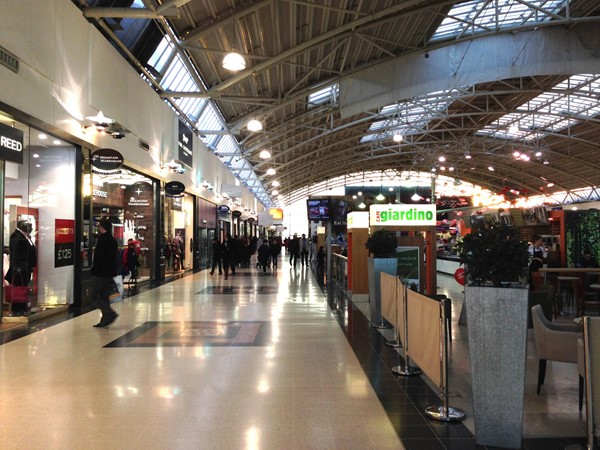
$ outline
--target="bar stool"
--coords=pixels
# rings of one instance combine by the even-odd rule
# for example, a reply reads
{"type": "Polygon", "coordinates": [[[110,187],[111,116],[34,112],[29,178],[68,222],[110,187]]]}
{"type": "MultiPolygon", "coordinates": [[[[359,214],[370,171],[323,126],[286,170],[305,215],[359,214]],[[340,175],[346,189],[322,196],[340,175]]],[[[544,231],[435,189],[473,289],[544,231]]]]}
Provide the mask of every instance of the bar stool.
{"type": "Polygon", "coordinates": [[[557,276],[557,308],[554,316],[566,314],[563,310],[563,304],[562,300],[563,294],[563,290],[566,290],[567,295],[566,298],[566,304],[571,306],[576,290],[576,285],[580,280],[580,278],[576,276],[557,276]]]}

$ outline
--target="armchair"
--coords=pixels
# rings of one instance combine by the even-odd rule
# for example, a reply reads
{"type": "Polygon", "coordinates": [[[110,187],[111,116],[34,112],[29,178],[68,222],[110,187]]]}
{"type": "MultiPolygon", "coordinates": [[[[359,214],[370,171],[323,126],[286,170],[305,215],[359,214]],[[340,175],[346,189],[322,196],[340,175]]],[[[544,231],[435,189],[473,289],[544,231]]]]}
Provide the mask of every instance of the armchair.
{"type": "Polygon", "coordinates": [[[544,315],[541,305],[535,305],[532,309],[532,317],[536,349],[539,361],[537,394],[540,394],[541,388],[544,383],[545,377],[547,360],[572,363],[577,363],[577,339],[583,337],[582,326],[575,324],[559,324],[548,321],[544,315]]]}

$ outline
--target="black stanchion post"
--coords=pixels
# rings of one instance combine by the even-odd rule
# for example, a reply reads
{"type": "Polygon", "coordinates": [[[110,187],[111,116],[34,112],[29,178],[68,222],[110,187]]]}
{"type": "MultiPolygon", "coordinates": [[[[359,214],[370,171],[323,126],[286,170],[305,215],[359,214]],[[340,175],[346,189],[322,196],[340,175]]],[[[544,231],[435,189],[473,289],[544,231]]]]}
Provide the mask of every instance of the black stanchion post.
{"type": "MultiPolygon", "coordinates": [[[[395,348],[402,348],[402,346],[400,338],[397,323],[394,327],[395,335],[395,340],[386,340],[385,344],[390,347],[395,348]]],[[[395,306],[395,315],[397,321],[398,315],[398,302],[396,299],[395,306]]],[[[397,285],[399,282],[399,278],[397,275],[396,280],[396,293],[397,291],[397,285]]]]}
{"type": "Polygon", "coordinates": [[[394,367],[393,366],[391,370],[394,374],[402,376],[412,376],[419,375],[423,372],[420,369],[410,366],[410,360],[408,354],[408,350],[409,346],[408,341],[408,304],[407,287],[403,285],[404,299],[404,337],[403,341],[404,355],[404,367],[398,366],[394,367]]]}
{"type": "Polygon", "coordinates": [[[440,301],[440,326],[441,330],[440,351],[440,371],[442,383],[441,390],[441,395],[443,399],[443,405],[428,406],[425,410],[425,414],[430,418],[438,421],[451,422],[462,421],[466,415],[463,410],[449,406],[448,373],[448,356],[449,332],[446,315],[447,307],[445,302],[450,301],[449,299],[445,298],[440,301]]]}

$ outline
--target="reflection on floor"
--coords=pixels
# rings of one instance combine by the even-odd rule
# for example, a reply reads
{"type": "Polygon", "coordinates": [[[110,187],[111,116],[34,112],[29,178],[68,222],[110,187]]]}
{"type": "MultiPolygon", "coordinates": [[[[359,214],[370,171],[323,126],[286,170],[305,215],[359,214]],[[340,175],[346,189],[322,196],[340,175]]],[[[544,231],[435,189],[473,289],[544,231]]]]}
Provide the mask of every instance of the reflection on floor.
{"type": "MultiPolygon", "coordinates": [[[[392,338],[393,330],[377,330],[368,323],[368,304],[352,304],[341,293],[324,296],[309,270],[280,264],[280,270],[266,274],[254,267],[239,270],[226,281],[205,271],[156,286],[141,285],[126,300],[115,305],[120,317],[110,329],[93,329],[99,313],[65,314],[41,324],[19,326],[0,333],[0,370],[3,382],[0,386],[0,448],[94,448],[309,449],[475,449],[472,413],[466,327],[457,325],[464,295],[452,277],[438,276],[439,291],[453,300],[453,330],[450,361],[450,404],[468,412],[464,423],[446,424],[430,420],[422,413],[427,406],[441,403],[438,391],[425,376],[396,377],[390,369],[403,363],[402,352],[385,345],[385,338],[392,338]],[[35,427],[23,427],[23,423],[35,423],[35,427]]],[[[577,370],[573,365],[549,362],[543,393],[536,395],[537,361],[530,331],[526,381],[524,449],[562,449],[570,443],[584,443],[584,417],[578,413],[577,370]]]]}

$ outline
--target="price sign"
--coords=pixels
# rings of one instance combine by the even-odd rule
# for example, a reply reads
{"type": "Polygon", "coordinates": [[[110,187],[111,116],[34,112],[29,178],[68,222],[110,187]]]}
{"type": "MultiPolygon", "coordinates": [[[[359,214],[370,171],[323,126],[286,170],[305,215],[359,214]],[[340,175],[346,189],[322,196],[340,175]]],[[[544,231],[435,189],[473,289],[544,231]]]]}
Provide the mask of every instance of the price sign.
{"type": "Polygon", "coordinates": [[[455,271],[454,276],[455,280],[461,285],[464,286],[465,284],[465,271],[463,267],[459,268],[455,271]]]}
{"type": "Polygon", "coordinates": [[[74,265],[74,220],[60,219],[55,219],[55,246],[54,259],[55,267],[61,267],[74,265]]]}

